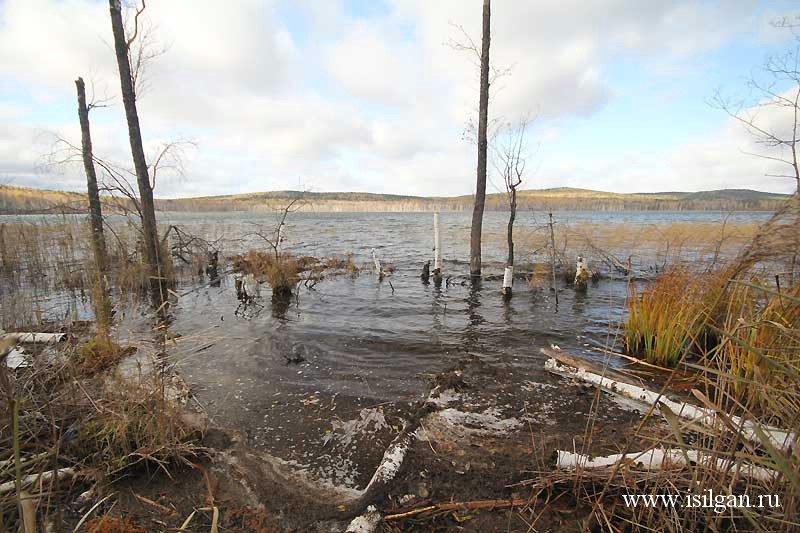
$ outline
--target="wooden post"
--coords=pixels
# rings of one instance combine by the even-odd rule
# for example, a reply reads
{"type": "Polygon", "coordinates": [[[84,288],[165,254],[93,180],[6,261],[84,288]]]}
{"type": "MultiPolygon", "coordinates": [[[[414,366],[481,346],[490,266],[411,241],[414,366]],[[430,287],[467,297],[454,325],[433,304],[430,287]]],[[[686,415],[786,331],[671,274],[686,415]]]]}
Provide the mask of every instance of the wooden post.
{"type": "Polygon", "coordinates": [[[551,240],[551,259],[552,281],[552,288],[554,292],[555,296],[555,302],[558,306],[558,291],[556,283],[556,256],[554,234],[554,224],[552,212],[549,212],[549,224],[551,240]]]}
{"type": "Polygon", "coordinates": [[[434,283],[436,286],[440,286],[442,281],[441,266],[441,245],[440,234],[439,213],[435,211],[433,220],[434,222],[434,268],[433,273],[434,283]]]}
{"type": "Polygon", "coordinates": [[[513,275],[514,265],[510,265],[505,268],[504,273],[503,284],[501,292],[502,295],[505,300],[509,300],[512,296],[513,275]]]}

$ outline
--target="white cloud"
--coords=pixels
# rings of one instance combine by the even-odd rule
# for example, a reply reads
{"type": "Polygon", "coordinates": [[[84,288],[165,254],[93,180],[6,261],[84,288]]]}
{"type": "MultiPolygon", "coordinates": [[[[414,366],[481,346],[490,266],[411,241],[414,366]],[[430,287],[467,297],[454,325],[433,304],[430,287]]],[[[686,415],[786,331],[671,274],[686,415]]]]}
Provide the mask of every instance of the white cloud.
{"type": "MultiPolygon", "coordinates": [[[[419,194],[460,194],[472,192],[476,149],[461,139],[462,126],[476,110],[478,74],[468,58],[443,43],[460,35],[450,22],[458,23],[479,41],[480,4],[453,0],[389,0],[387,14],[366,19],[349,16],[341,2],[152,0],[146,12],[159,42],[169,50],[154,61],[148,73],[149,89],[139,100],[142,129],[149,150],[172,138],[194,139],[198,144],[184,179],[161,182],[157,195],[211,194],[297,187],[298,179],[315,185],[318,190],[366,190],[419,194]]],[[[621,93],[611,68],[620,61],[663,72],[691,62],[694,54],[715,49],[764,20],[755,14],[755,2],[737,1],[719,5],[693,2],[583,2],[570,0],[542,2],[495,1],[492,19],[492,61],[501,67],[514,65],[512,74],[498,81],[493,91],[492,115],[512,118],[532,111],[539,116],[544,143],[564,141],[564,120],[589,120],[621,93]]],[[[0,59],[7,82],[18,89],[0,103],[0,173],[37,185],[50,178],[55,186],[82,187],[80,167],[57,176],[34,175],[41,148],[34,142],[39,131],[52,129],[77,140],[73,80],[79,75],[95,81],[99,94],[119,92],[106,2],[95,0],[6,0],[0,4],[0,59]]],[[[631,154],[624,150],[576,163],[570,158],[550,159],[544,144],[537,185],[554,186],[566,184],[630,190],[644,176],[661,176],[652,188],[694,188],[699,183],[758,187],[762,183],[754,165],[739,160],[739,136],[726,133],[712,142],[665,148],[661,154],[631,154]]],[[[118,97],[111,108],[93,111],[93,135],[97,152],[126,164],[130,159],[123,116],[118,97]]]]}

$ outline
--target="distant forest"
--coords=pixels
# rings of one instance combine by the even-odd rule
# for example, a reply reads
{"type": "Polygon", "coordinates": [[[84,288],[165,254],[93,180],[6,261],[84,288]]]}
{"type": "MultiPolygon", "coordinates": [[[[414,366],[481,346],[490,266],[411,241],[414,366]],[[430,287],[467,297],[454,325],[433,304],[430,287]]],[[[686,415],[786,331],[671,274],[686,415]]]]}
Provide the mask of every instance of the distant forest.
{"type": "MultiPolygon", "coordinates": [[[[156,208],[162,211],[195,212],[271,211],[283,207],[296,198],[300,210],[326,212],[418,212],[471,210],[473,201],[470,195],[451,197],[425,197],[361,193],[329,193],[286,191],[177,199],[156,199],[156,208]]],[[[550,210],[587,210],[610,211],[635,210],[662,210],[773,211],[790,195],[735,189],[689,193],[677,192],[623,194],[570,188],[518,191],[519,209],[550,210]]],[[[71,192],[44,190],[12,186],[0,186],[0,214],[82,213],[88,209],[85,194],[71,192]]],[[[486,210],[501,211],[509,209],[505,193],[487,194],[486,210]]],[[[125,207],[125,201],[105,197],[105,210],[118,211],[125,207]]]]}

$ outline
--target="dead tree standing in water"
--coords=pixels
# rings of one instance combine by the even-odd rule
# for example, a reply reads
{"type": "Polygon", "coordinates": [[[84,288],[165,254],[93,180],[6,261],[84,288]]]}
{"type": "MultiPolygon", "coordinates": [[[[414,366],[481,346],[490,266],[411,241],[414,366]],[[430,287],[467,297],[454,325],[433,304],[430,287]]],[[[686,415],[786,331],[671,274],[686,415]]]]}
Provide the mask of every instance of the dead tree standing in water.
{"type": "Polygon", "coordinates": [[[136,12],[134,34],[126,40],[120,0],[109,0],[110,11],[115,51],[120,78],[122,96],[128,127],[131,150],[139,190],[145,257],[149,272],[151,296],[154,306],[162,311],[166,300],[166,289],[159,252],[159,242],[154,207],[153,192],[143,146],[136,103],[136,97],[129,55],[131,47],[137,36],[139,16],[145,8],[144,1],[141,9],[136,12]]]}
{"type": "Polygon", "coordinates": [[[105,278],[107,267],[107,255],[103,229],[103,219],[96,174],[93,157],[89,118],[89,110],[96,105],[92,102],[87,106],[84,81],[80,76],[75,82],[77,91],[78,111],[82,139],[81,148],[83,164],[87,179],[87,187],[92,245],[97,279],[94,285],[93,298],[97,323],[98,334],[107,334],[110,327],[110,303],[105,278]]]}
{"type": "Polygon", "coordinates": [[[522,183],[526,165],[526,155],[523,148],[525,140],[525,134],[528,124],[528,120],[521,120],[517,125],[508,127],[507,140],[501,147],[496,150],[495,167],[502,177],[508,197],[510,212],[507,227],[507,244],[508,252],[502,290],[503,297],[507,300],[512,297],[513,274],[514,264],[514,252],[513,229],[515,221],[517,208],[517,189],[522,183]]]}
{"type": "Polygon", "coordinates": [[[490,16],[490,0],[484,0],[483,4],[482,25],[482,43],[480,61],[480,82],[479,105],[477,178],[470,242],[470,273],[473,279],[481,277],[481,255],[482,223],[485,205],[487,158],[487,137],[488,115],[489,85],[490,16]]]}

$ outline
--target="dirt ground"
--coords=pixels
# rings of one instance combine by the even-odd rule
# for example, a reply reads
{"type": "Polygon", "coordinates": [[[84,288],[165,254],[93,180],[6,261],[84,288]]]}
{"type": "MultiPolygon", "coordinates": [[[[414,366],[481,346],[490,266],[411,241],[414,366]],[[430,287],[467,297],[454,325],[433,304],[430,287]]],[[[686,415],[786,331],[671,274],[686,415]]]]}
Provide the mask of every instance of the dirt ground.
{"type": "MultiPolygon", "coordinates": [[[[431,379],[433,411],[422,418],[397,476],[372,502],[384,516],[402,514],[439,503],[514,499],[529,502],[525,507],[416,513],[380,524],[379,531],[529,531],[532,525],[539,531],[575,531],[589,511],[576,506],[569,494],[546,491],[534,492],[523,483],[539,472],[553,469],[555,449],[610,453],[619,451],[640,417],[607,395],[554,375],[541,382],[527,381],[511,367],[485,363],[477,356],[467,356],[454,368],[431,379]]],[[[204,443],[209,449],[209,458],[197,467],[177,469],[170,478],[155,470],[117,483],[112,489],[117,497],[111,516],[126,516],[146,531],[209,531],[216,506],[220,531],[344,531],[354,513],[347,504],[357,498],[379,464],[384,452],[417,405],[404,404],[345,410],[355,413],[351,421],[337,421],[328,413],[331,404],[321,401],[306,405],[306,420],[298,417],[292,427],[306,427],[306,432],[294,441],[314,442],[308,433],[322,429],[323,453],[314,465],[296,460],[311,451],[295,447],[289,437],[277,448],[254,447],[246,435],[213,428],[206,430],[204,443]],[[320,478],[333,464],[346,465],[353,474],[346,483],[336,484],[337,476],[320,478]],[[183,529],[179,529],[191,514],[193,519],[183,529]],[[306,424],[325,419],[328,424],[306,424]]],[[[102,517],[103,507],[94,512],[102,517]]],[[[277,410],[275,417],[286,416],[277,410]]]]}

